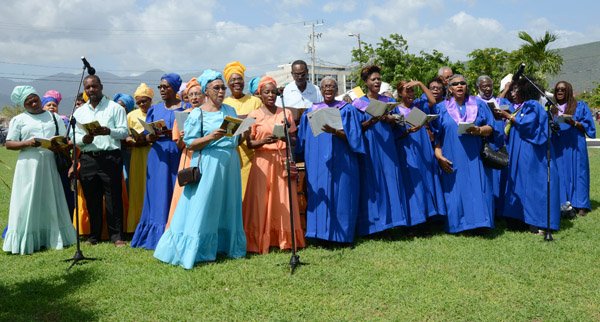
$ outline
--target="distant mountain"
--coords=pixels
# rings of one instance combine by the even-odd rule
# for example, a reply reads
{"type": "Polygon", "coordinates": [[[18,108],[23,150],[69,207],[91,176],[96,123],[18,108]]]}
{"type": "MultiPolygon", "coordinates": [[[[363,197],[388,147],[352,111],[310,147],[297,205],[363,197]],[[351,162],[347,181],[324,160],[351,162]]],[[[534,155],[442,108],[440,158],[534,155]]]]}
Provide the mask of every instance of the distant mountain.
{"type": "Polygon", "coordinates": [[[576,94],[581,92],[593,90],[600,82],[600,41],[558,49],[558,53],[563,57],[563,64],[561,70],[558,75],[549,78],[549,86],[553,87],[558,81],[565,80],[572,84],[576,94]]]}
{"type": "MultiPolygon", "coordinates": [[[[13,81],[5,79],[0,79],[0,107],[11,105],[10,94],[15,86],[20,85],[31,85],[42,95],[48,90],[53,89],[59,91],[62,95],[62,100],[59,106],[59,113],[69,115],[73,106],[81,78],[81,74],[59,73],[41,78],[31,82],[13,81]]],[[[100,71],[97,73],[102,81],[104,87],[103,91],[105,95],[111,98],[117,93],[121,92],[132,95],[141,82],[146,82],[155,92],[154,102],[161,101],[160,95],[157,88],[161,77],[165,72],[161,70],[155,69],[136,76],[128,76],[122,77],[109,73],[100,71]]],[[[199,74],[183,74],[182,79],[186,81],[193,77],[197,77],[199,74]]]]}

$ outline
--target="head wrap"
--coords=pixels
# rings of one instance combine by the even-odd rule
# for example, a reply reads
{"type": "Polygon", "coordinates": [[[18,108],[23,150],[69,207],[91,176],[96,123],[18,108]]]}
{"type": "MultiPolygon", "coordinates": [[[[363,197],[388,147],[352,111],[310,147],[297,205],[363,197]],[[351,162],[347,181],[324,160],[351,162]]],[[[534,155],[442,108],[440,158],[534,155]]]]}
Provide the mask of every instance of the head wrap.
{"type": "Polygon", "coordinates": [[[18,106],[24,106],[24,103],[28,96],[32,94],[38,95],[39,96],[35,89],[31,86],[27,85],[23,86],[16,86],[13,90],[11,94],[11,101],[18,106]]]}
{"type": "Polygon", "coordinates": [[[56,98],[55,97],[47,96],[43,96],[41,100],[42,104],[42,107],[46,106],[48,103],[53,102],[57,104],[58,106],[58,102],[56,98]]]}
{"type": "Polygon", "coordinates": [[[186,90],[187,84],[186,82],[182,82],[177,93],[178,98],[182,100],[183,100],[185,93],[186,95],[186,90]]]}
{"type": "Polygon", "coordinates": [[[248,84],[250,94],[254,95],[257,92],[259,83],[261,78],[258,76],[251,79],[248,84]]]}
{"type": "Polygon", "coordinates": [[[228,83],[230,78],[233,74],[237,74],[241,75],[242,78],[244,78],[244,73],[246,69],[246,67],[238,61],[234,61],[229,63],[225,66],[225,67],[223,72],[226,84],[227,83],[228,83]]]}
{"type": "Polygon", "coordinates": [[[169,73],[161,76],[161,81],[166,80],[176,94],[178,90],[179,90],[182,83],[182,79],[181,79],[180,75],[179,75],[175,73],[169,73]]]}
{"type": "Polygon", "coordinates": [[[186,93],[190,91],[190,89],[197,86],[198,87],[200,87],[200,85],[196,77],[193,77],[187,82],[185,92],[186,90],[186,93]]]}
{"type": "Polygon", "coordinates": [[[55,90],[48,90],[44,95],[44,97],[51,97],[55,99],[57,105],[61,103],[62,97],[61,93],[55,90]]]}
{"type": "Polygon", "coordinates": [[[121,101],[125,104],[125,108],[128,113],[133,110],[135,106],[135,102],[132,96],[122,93],[118,93],[114,95],[113,100],[115,102],[121,101]]]}
{"type": "Polygon", "coordinates": [[[277,87],[277,83],[276,82],[272,77],[268,76],[263,76],[265,77],[262,77],[258,85],[257,90],[260,94],[262,88],[267,84],[271,83],[275,85],[275,87],[277,87]]]}
{"type": "Polygon", "coordinates": [[[216,71],[210,69],[206,69],[198,78],[198,81],[200,84],[202,88],[202,92],[206,94],[207,85],[211,82],[217,79],[219,79],[223,80],[222,75],[222,74],[216,71]]]}
{"type": "Polygon", "coordinates": [[[134,94],[134,96],[135,98],[140,97],[147,97],[151,99],[152,99],[154,95],[154,91],[149,87],[148,87],[146,83],[141,83],[136,90],[134,94]]]}

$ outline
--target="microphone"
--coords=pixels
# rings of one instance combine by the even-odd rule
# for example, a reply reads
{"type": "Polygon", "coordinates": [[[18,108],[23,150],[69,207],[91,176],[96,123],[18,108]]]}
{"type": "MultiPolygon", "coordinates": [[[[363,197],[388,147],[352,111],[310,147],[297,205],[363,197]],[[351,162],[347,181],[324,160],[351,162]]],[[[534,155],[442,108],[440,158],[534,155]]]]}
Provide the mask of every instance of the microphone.
{"type": "Polygon", "coordinates": [[[513,83],[519,80],[522,75],[524,71],[525,65],[525,63],[521,63],[518,68],[517,72],[513,75],[512,80],[513,83]]]}
{"type": "Polygon", "coordinates": [[[86,68],[87,68],[89,76],[90,75],[95,75],[96,71],[89,63],[83,55],[81,58],[81,59],[85,67],[86,68]]]}

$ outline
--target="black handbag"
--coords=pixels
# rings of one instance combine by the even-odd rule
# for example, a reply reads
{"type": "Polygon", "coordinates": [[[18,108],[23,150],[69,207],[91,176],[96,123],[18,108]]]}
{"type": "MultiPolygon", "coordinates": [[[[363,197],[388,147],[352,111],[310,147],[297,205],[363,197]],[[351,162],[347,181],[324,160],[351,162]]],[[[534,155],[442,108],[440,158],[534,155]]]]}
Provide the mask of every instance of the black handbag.
{"type": "MultiPolygon", "coordinates": [[[[61,173],[67,173],[69,168],[71,167],[73,162],[72,161],[71,157],[65,152],[54,152],[54,155],[57,168],[60,174],[61,173]]],[[[52,116],[55,126],[55,136],[58,136],[59,134],[58,128],[58,124],[55,116],[54,113],[50,112],[52,116]]]]}
{"type": "MultiPolygon", "coordinates": [[[[192,166],[178,171],[177,176],[178,184],[182,187],[194,183],[199,183],[201,179],[202,175],[200,169],[201,153],[198,158],[198,162],[197,166],[192,166]]],[[[200,113],[201,129],[200,131],[203,135],[203,113],[200,109],[200,113]]],[[[187,158],[187,152],[184,158],[184,165],[187,158]]]]}
{"type": "Polygon", "coordinates": [[[509,155],[506,149],[506,146],[503,146],[496,152],[484,138],[483,147],[481,153],[482,162],[484,166],[494,169],[502,169],[508,166],[509,162],[509,155]]]}

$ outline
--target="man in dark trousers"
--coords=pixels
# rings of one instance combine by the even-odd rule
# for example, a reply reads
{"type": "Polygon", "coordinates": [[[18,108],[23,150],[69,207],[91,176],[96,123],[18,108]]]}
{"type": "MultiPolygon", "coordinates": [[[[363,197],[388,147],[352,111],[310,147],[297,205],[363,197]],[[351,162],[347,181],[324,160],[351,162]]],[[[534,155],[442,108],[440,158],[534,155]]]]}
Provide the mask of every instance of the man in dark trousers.
{"type": "Polygon", "coordinates": [[[102,94],[103,87],[100,78],[95,75],[89,75],[84,80],[84,91],[90,99],[75,111],[74,116],[78,124],[75,133],[75,144],[81,150],[79,176],[89,215],[91,230],[88,242],[94,244],[100,241],[103,223],[103,200],[104,198],[108,231],[111,241],[118,247],[125,245],[122,238],[123,228],[123,218],[122,181],[123,161],[121,155],[121,141],[127,137],[128,131],[125,109],[102,94]],[[95,121],[99,123],[100,127],[93,129],[84,129],[85,125],[95,121]]]}

